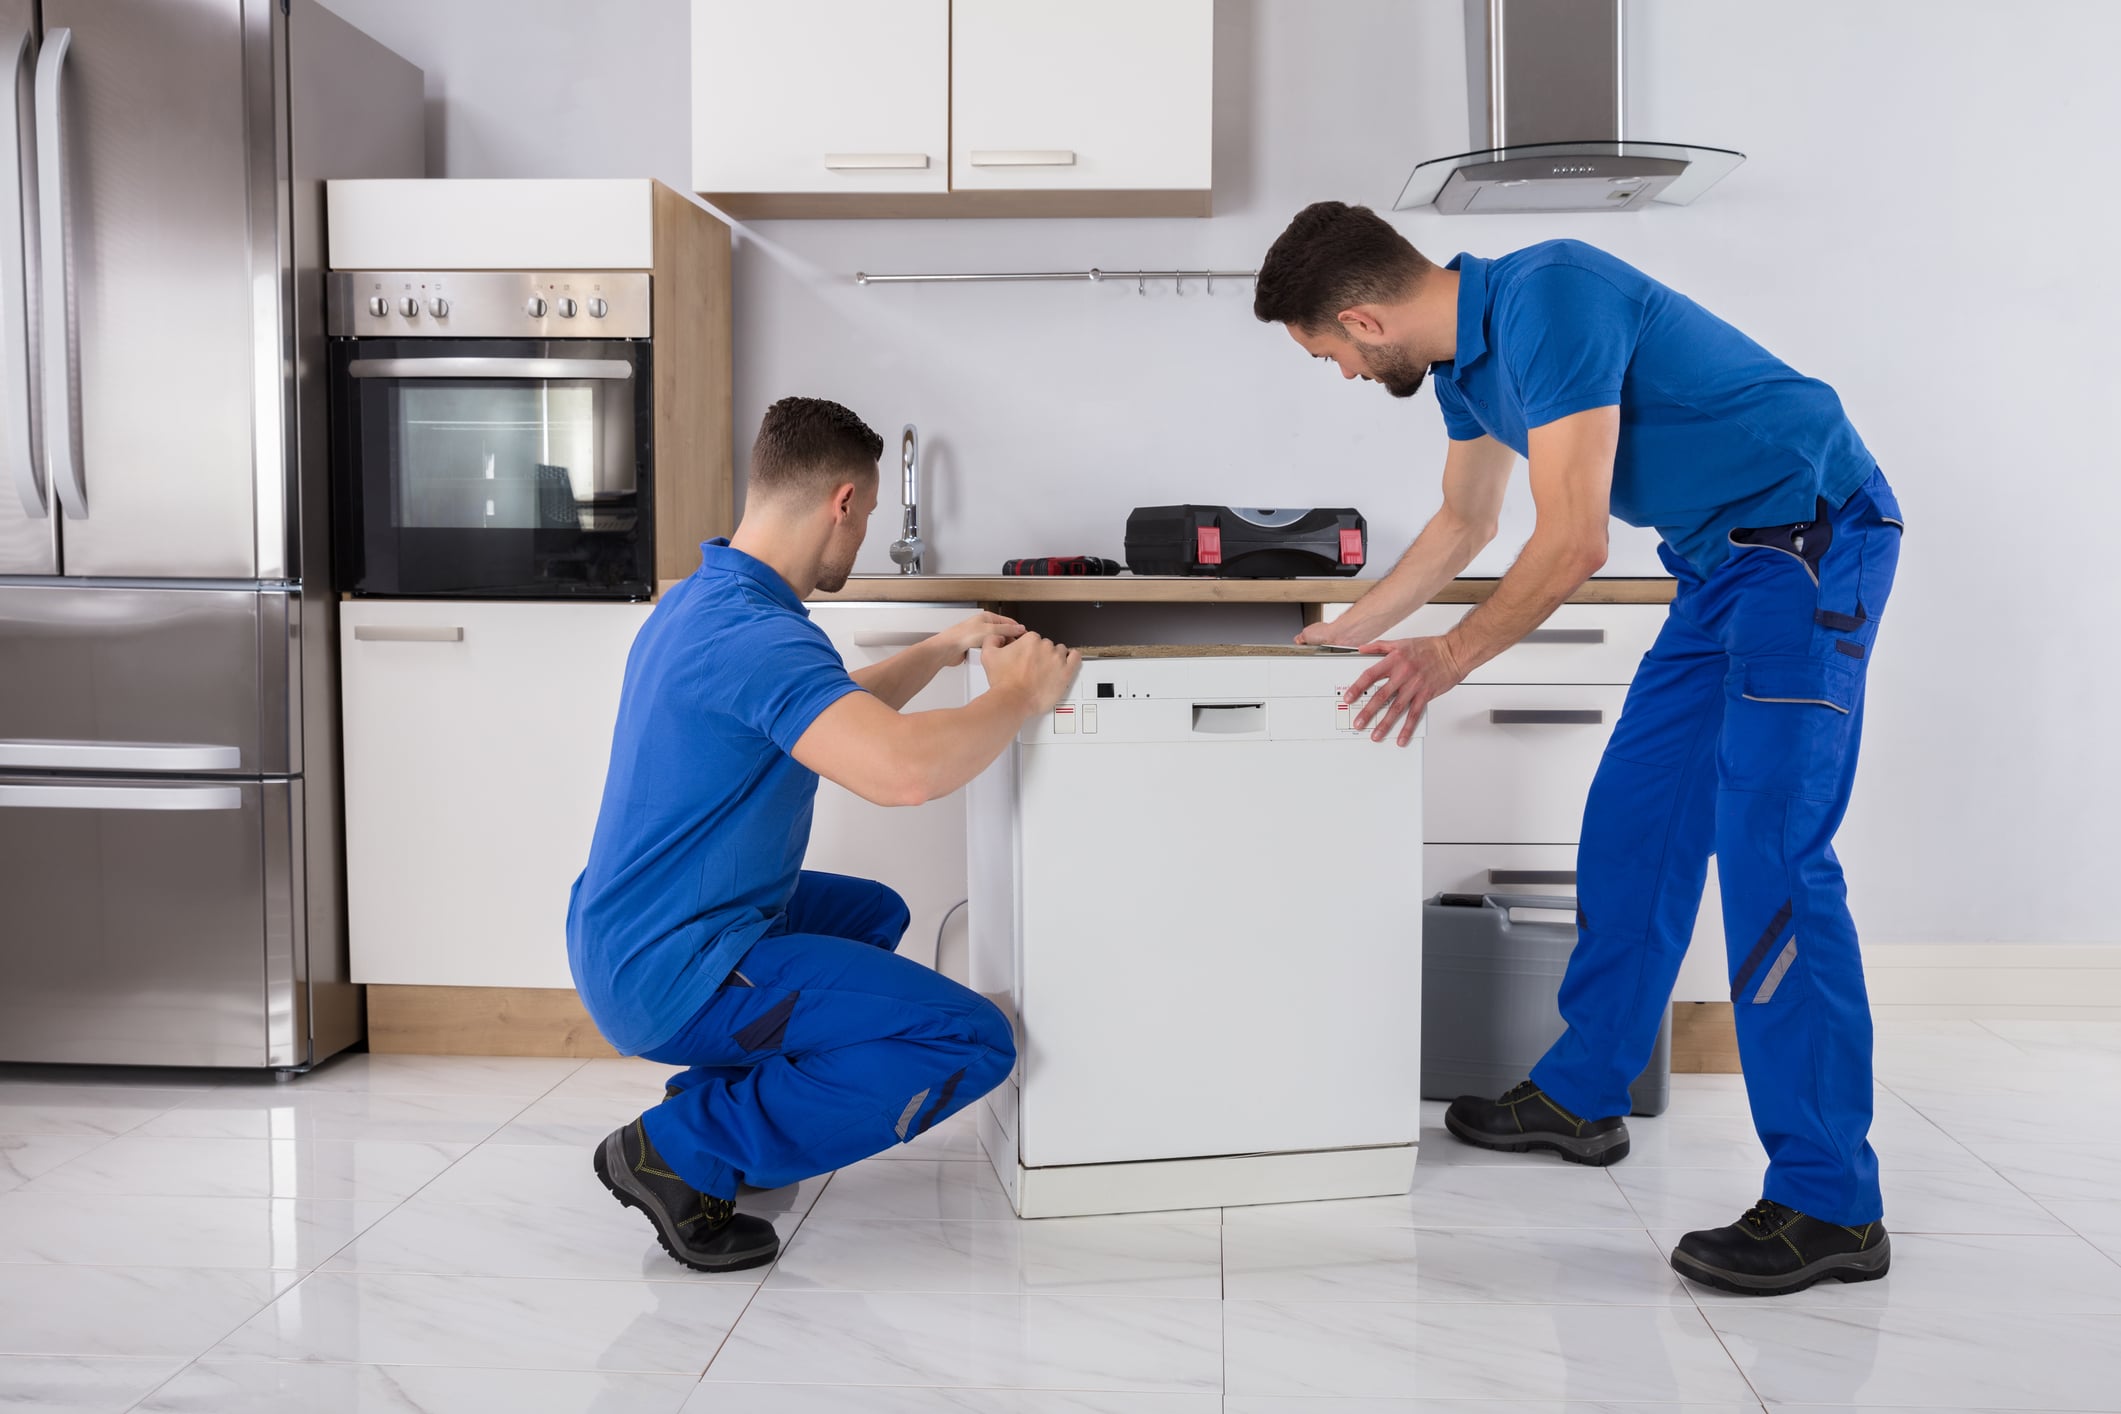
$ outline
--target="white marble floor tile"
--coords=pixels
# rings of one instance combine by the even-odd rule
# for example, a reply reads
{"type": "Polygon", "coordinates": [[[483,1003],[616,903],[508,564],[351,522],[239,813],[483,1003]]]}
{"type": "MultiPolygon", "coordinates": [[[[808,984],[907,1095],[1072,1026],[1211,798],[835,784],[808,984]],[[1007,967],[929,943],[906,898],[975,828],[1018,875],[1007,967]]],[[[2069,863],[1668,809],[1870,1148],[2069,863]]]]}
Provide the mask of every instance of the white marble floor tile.
{"type": "Polygon", "coordinates": [[[293,1139],[349,1141],[383,1140],[420,1143],[475,1144],[487,1138],[526,1108],[524,1099],[501,1096],[395,1095],[301,1089],[283,1086],[232,1088],[194,1096],[138,1126],[138,1137],[293,1139]]]}
{"type": "Polygon", "coordinates": [[[2063,1223],[2110,1254],[2121,1252],[2121,1193],[2107,1200],[2071,1201],[2052,1200],[2045,1205],[2063,1223]]]}
{"type": "Polygon", "coordinates": [[[898,1144],[879,1152],[874,1158],[884,1160],[958,1160],[987,1162],[979,1140],[974,1109],[967,1108],[938,1123],[925,1133],[904,1144],[898,1144]]]}
{"type": "Polygon", "coordinates": [[[1225,1215],[1226,1225],[1315,1221],[1391,1227],[1639,1228],[1643,1225],[1612,1180],[1613,1170],[1574,1165],[1459,1166],[1430,1164],[1425,1150],[1416,1169],[1411,1192],[1402,1196],[1230,1208],[1225,1215]]]}
{"type": "Polygon", "coordinates": [[[543,1145],[582,1149],[595,1145],[613,1130],[631,1120],[659,1101],[656,1094],[640,1096],[580,1092],[548,1095],[522,1109],[492,1137],[497,1144],[516,1146],[543,1145]]]}
{"type": "Polygon", "coordinates": [[[817,1218],[843,1220],[876,1219],[952,1219],[1018,1221],[990,1165],[947,1161],[869,1160],[837,1172],[813,1211],[817,1218]]]}
{"type": "MultiPolygon", "coordinates": [[[[1742,1168],[1766,1165],[1766,1158],[1750,1118],[1670,1116],[1629,1121],[1631,1147],[1627,1167],[1742,1168]]],[[[1903,1170],[1979,1168],[1981,1162],[1971,1152],[1917,1114],[1880,1112],[1869,1136],[1883,1161],[1903,1170]]]]}
{"type": "Polygon", "coordinates": [[[211,1361],[282,1360],[348,1364],[401,1364],[682,1374],[701,1370],[753,1294],[749,1286],[683,1282],[583,1281],[328,1272],[312,1274],[208,1353],[211,1361]]]}
{"type": "Polygon", "coordinates": [[[422,1095],[481,1095],[510,1097],[528,1101],[542,1096],[580,1069],[585,1062],[579,1059],[512,1057],[429,1056],[367,1053],[338,1056],[291,1083],[296,1093],[339,1092],[422,1095]]]}
{"type": "Polygon", "coordinates": [[[1011,1296],[987,1294],[860,1294],[761,1290],[708,1370],[707,1380],[762,1383],[800,1373],[812,1383],[1192,1392],[1209,1393],[1219,1389],[1223,1356],[1218,1302],[1128,1297],[1011,1296]]]}
{"type": "Polygon", "coordinates": [[[2112,1411],[2121,1382],[2121,1316],[1984,1311],[1882,1310],[1806,1311],[1775,1301],[1709,1306],[1705,1314],[1756,1391],[1767,1403],[2112,1411]]]}
{"type": "Polygon", "coordinates": [[[436,1367],[204,1361],[193,1365],[138,1406],[138,1414],[676,1414],[697,1384],[691,1374],[612,1374],[581,1371],[440,1368],[436,1367]]]}
{"type": "Polygon", "coordinates": [[[209,1092],[181,1089],[162,1089],[16,1081],[0,1083],[0,1134],[58,1136],[114,1136],[131,1131],[185,1101],[209,1092]]]}
{"type": "Polygon", "coordinates": [[[735,1384],[707,1381],[700,1384],[681,1414],[1223,1414],[1223,1401],[1219,1395],[1166,1393],[852,1386],[735,1384]]]}
{"type": "MultiPolygon", "coordinates": [[[[1796,1309],[1841,1310],[1863,1308],[1971,1311],[2042,1312],[2121,1315],[2121,1267],[2079,1236],[1893,1234],[1892,1269],[1884,1279],[1855,1283],[1827,1281],[1775,1301],[1796,1309]]],[[[1694,1297],[1704,1308],[1758,1300],[1691,1286],[1694,1297]]],[[[1682,1234],[1668,1230],[1656,1235],[1668,1249],[1682,1234]]]]}
{"type": "Polygon", "coordinates": [[[36,1414],[121,1414],[135,1407],[135,1403],[183,1366],[182,1359],[124,1360],[53,1356],[0,1356],[0,1411],[32,1411],[36,1414]]]}
{"type": "Polygon", "coordinates": [[[471,1147],[464,1144],[428,1144],[399,1141],[337,1141],[147,1138],[123,1135],[63,1164],[24,1186],[25,1191],[121,1195],[306,1198],[336,1200],[398,1200],[415,1193],[471,1147]]]}
{"type": "Polygon", "coordinates": [[[0,1192],[24,1185],[41,1175],[108,1142],[101,1136],[75,1135],[16,1135],[0,1134],[0,1192]]]}
{"type": "Polygon", "coordinates": [[[0,1265],[0,1352],[104,1358],[190,1358],[260,1311],[296,1279],[292,1273],[267,1271],[189,1270],[154,1267],[0,1265]]]}
{"type": "Polygon", "coordinates": [[[1689,1306],[1536,1306],[1434,1303],[1311,1303],[1226,1301],[1226,1393],[1231,1396],[1386,1396],[1465,1399],[1568,1400],[1664,1403],[1743,1401],[1752,1393],[1698,1310],[1689,1306]]]}
{"type": "Polygon", "coordinates": [[[1535,1401],[1469,1399],[1461,1400],[1284,1397],[1229,1397],[1224,1403],[1224,1414],[1763,1414],[1758,1402],[1724,1403],[1653,1404],[1567,1400],[1535,1401]]]}
{"type": "MultiPolygon", "coordinates": [[[[541,1214],[521,1205],[409,1203],[395,1209],[324,1264],[324,1270],[372,1273],[413,1273],[499,1277],[719,1282],[756,1286],[765,1274],[761,1269],[713,1275],[685,1268],[661,1251],[647,1218],[618,1204],[600,1189],[603,1205],[593,1208],[558,1207],[541,1214]]],[[[800,1222],[800,1215],[775,1220],[784,1242],[800,1222]]]]}
{"type": "Polygon", "coordinates": [[[391,1209],[391,1203],[292,1199],[117,1196],[20,1190],[0,1195],[0,1262],[208,1268],[215,1267],[304,1271],[322,1262],[391,1209]]]}
{"type": "Polygon", "coordinates": [[[2059,1019],[1992,1018],[1979,1021],[1982,1029],[2034,1054],[2059,1053],[2072,1056],[2088,1051],[2121,1056],[2121,1022],[2059,1019]]]}
{"type": "Polygon", "coordinates": [[[682,1072],[682,1068],[632,1057],[590,1059],[579,1063],[579,1068],[559,1081],[548,1093],[555,1098],[603,1097],[630,1102],[636,1113],[658,1102],[667,1084],[682,1072]]]}
{"type": "Polygon", "coordinates": [[[2006,1145],[1985,1154],[1996,1171],[2043,1205],[2051,1200],[2067,1202],[2112,1200],[2121,1194],[2121,1143],[2074,1145],[2006,1145]]]}
{"type": "Polygon", "coordinates": [[[1283,1302],[1489,1302],[1558,1305],[1582,1302],[1627,1305],[1692,1304],[1662,1253],[1640,1229],[1392,1229],[1301,1222],[1231,1226],[1224,1231],[1225,1293],[1229,1299],[1283,1302]]]}
{"type": "MultiPolygon", "coordinates": [[[[558,1210],[604,1214],[618,1205],[597,1178],[592,1165],[593,1146],[505,1144],[495,1140],[482,1145],[465,1155],[420,1192],[414,1202],[420,1205],[473,1204],[510,1207],[542,1213],[558,1210]]],[[[826,1187],[829,1176],[823,1175],[780,1189],[740,1195],[739,1209],[777,1220],[804,1215],[826,1187]]]]}
{"type": "Polygon", "coordinates": [[[934,1292],[1177,1297],[1214,1300],[1222,1296],[1222,1228],[1214,1222],[1163,1222],[1092,1217],[1020,1222],[909,1219],[852,1221],[812,1217],[787,1246],[766,1284],[767,1290],[869,1292],[934,1292]]]}
{"type": "MultiPolygon", "coordinates": [[[[1916,1233],[2066,1234],[2068,1229],[2040,1205],[1986,1167],[1943,1170],[1903,1170],[1887,1166],[1882,1175],[1886,1225],[1891,1234],[1916,1233]]],[[[1609,1170],[1646,1227],[1679,1231],[1729,1225],[1759,1197],[1764,1175],[1762,1168],[1728,1169],[1635,1168],[1623,1162],[1609,1170]]]]}

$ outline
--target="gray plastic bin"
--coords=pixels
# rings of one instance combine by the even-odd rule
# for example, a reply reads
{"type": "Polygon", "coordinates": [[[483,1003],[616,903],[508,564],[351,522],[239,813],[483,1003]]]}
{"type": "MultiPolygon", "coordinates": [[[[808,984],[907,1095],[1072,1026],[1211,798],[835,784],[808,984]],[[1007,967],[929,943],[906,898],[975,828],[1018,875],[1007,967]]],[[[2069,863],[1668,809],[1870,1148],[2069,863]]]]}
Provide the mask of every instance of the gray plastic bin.
{"type": "MultiPolygon", "coordinates": [[[[1437,895],[1426,902],[1423,922],[1422,1097],[1449,1101],[1465,1093],[1493,1097],[1526,1078],[1532,1066],[1565,1030],[1557,1005],[1560,983],[1577,936],[1573,923],[1511,918],[1511,909],[1576,910],[1575,898],[1489,892],[1482,895],[1437,895]]],[[[1635,1115],[1660,1115],[1669,1103],[1671,1011],[1668,1004],[1649,1065],[1630,1087],[1635,1115]]]]}

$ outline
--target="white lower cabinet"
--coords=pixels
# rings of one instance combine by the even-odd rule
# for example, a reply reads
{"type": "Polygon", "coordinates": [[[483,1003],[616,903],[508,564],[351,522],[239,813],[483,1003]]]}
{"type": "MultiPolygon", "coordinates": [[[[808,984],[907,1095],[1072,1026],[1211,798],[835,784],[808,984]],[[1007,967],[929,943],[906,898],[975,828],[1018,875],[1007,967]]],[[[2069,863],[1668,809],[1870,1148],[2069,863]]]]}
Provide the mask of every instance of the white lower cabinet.
{"type": "Polygon", "coordinates": [[[565,918],[570,886],[585,864],[601,798],[626,657],[649,605],[358,600],[341,605],[341,641],[349,923],[353,980],[360,983],[545,987],[572,986],[565,948],[565,918]]]}
{"type": "MultiPolygon", "coordinates": [[[[873,879],[891,886],[905,898],[913,916],[900,953],[927,965],[934,965],[939,931],[947,913],[967,897],[965,797],[960,793],[916,807],[879,807],[826,780],[820,782],[806,868],[873,879]]],[[[969,617],[973,608],[962,604],[832,603],[812,605],[812,619],[829,635],[851,671],[873,664],[969,617]]],[[[963,665],[947,668],[904,709],[918,711],[963,706],[967,700],[967,669],[963,665]]]]}

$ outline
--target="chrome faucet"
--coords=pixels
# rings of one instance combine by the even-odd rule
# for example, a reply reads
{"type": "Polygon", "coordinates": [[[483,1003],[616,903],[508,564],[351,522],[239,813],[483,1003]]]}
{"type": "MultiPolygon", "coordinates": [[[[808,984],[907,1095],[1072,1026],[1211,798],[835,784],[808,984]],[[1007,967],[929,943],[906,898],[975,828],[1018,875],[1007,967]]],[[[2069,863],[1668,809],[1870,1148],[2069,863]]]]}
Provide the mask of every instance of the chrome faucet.
{"type": "Polygon", "coordinates": [[[890,546],[890,557],[900,568],[903,575],[921,574],[925,545],[920,535],[919,518],[919,477],[917,459],[918,431],[914,424],[909,423],[903,428],[901,449],[902,469],[902,496],[904,507],[902,537],[890,546]]]}

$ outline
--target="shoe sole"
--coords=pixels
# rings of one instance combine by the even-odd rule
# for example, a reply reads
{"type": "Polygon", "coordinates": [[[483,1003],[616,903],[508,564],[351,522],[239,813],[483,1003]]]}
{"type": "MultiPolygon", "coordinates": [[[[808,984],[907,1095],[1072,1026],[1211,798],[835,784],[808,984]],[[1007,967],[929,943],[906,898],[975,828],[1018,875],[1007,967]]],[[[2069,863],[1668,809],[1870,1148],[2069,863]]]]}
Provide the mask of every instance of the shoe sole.
{"type": "Polygon", "coordinates": [[[633,1177],[620,1152],[613,1152],[622,1144],[621,1133],[612,1134],[599,1144],[593,1155],[593,1168],[598,1178],[621,1205],[637,1210],[649,1219],[663,1250],[676,1262],[691,1269],[706,1272],[725,1272],[743,1270],[767,1264],[777,1257],[780,1245],[777,1235],[770,1245],[721,1260],[705,1260],[686,1252],[669,1231],[670,1214],[633,1177]]]}
{"type": "Polygon", "coordinates": [[[1877,1280],[1887,1276],[1890,1265],[1890,1241],[1889,1236],[1874,1250],[1825,1257],[1783,1277],[1763,1277],[1714,1267],[1687,1253],[1674,1249],[1669,1263],[1683,1278],[1730,1293],[1751,1296],[1772,1296],[1796,1293],[1828,1278],[1850,1283],[1877,1280]]]}
{"type": "Polygon", "coordinates": [[[1445,1116],[1446,1129],[1457,1139],[1475,1147],[1510,1153],[1522,1153],[1537,1150],[1551,1151],[1570,1162],[1592,1166],[1608,1166],[1626,1158],[1632,1146],[1625,1128],[1581,1139],[1555,1134],[1530,1134],[1514,1137],[1488,1136],[1465,1128],[1447,1112],[1445,1116]]]}

